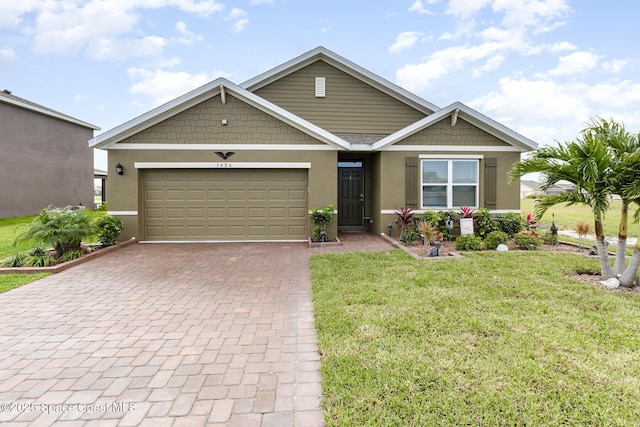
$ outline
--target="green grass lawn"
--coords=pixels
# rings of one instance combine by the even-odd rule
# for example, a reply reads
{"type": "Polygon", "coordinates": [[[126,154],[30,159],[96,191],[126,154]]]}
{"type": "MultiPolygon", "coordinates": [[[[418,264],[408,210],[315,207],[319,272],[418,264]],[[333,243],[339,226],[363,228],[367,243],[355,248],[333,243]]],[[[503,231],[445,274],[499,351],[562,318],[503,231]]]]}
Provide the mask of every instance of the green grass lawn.
{"type": "Polygon", "coordinates": [[[16,237],[27,230],[34,217],[32,216],[28,216],[26,217],[6,218],[0,219],[0,260],[1,260],[14,253],[27,251],[32,245],[26,242],[16,245],[14,243],[16,237]]]}
{"type": "Polygon", "coordinates": [[[606,291],[570,278],[577,269],[598,271],[598,260],[566,253],[524,252],[465,254],[465,259],[431,261],[415,260],[400,250],[376,253],[327,254],[311,258],[314,306],[321,358],[325,419],[328,426],[353,426],[376,425],[392,426],[529,425],[534,426],[571,425],[617,426],[638,425],[640,414],[640,297],[638,293],[606,291]]]}
{"type": "Polygon", "coordinates": [[[40,273],[38,274],[0,274],[0,293],[2,293],[11,290],[49,275],[48,273],[40,273]]]}
{"type": "MultiPolygon", "coordinates": [[[[558,205],[549,209],[545,214],[540,221],[542,225],[550,226],[552,221],[552,214],[555,214],[555,221],[557,226],[561,229],[575,230],[575,221],[584,221],[590,224],[592,231],[594,235],[594,224],[593,215],[591,209],[587,207],[579,205],[568,206],[564,205],[558,205]]],[[[611,202],[610,208],[605,217],[604,230],[606,236],[612,236],[617,237],[620,218],[620,213],[621,205],[620,201],[615,200],[611,202]]],[[[526,198],[521,200],[521,212],[525,215],[530,212],[535,212],[535,200],[526,198]]],[[[640,237],[640,224],[634,224],[632,220],[633,214],[631,210],[628,231],[628,237],[640,237]]]]}

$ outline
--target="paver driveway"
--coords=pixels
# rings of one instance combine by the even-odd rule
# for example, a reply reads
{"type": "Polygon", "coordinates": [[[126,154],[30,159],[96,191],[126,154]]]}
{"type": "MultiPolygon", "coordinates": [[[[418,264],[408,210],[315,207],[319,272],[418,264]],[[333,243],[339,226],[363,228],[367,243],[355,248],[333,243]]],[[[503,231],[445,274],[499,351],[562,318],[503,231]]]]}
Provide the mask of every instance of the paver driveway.
{"type": "Polygon", "coordinates": [[[134,244],[98,259],[0,295],[0,405],[0,425],[112,425],[193,426],[208,425],[319,426],[324,424],[319,402],[321,391],[315,329],[312,312],[308,258],[310,253],[391,248],[376,236],[349,239],[351,243],[339,248],[312,250],[301,244],[271,243],[249,244],[134,244]]]}

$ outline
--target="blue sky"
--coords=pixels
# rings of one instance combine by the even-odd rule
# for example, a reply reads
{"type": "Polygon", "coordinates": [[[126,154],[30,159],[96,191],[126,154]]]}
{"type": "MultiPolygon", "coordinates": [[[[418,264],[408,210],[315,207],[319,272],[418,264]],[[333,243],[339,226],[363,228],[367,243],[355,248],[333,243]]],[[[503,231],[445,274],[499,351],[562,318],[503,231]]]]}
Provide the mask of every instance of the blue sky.
{"type": "MultiPolygon", "coordinates": [[[[640,25],[640,2],[633,0],[596,1],[592,0],[391,0],[350,1],[254,0],[0,0],[0,89],[8,89],[19,96],[96,125],[106,131],[192,89],[222,76],[238,84],[320,45],[409,90],[441,108],[459,100],[542,145],[575,139],[578,131],[592,118],[599,116],[621,120],[629,131],[640,131],[640,25]]],[[[106,168],[106,155],[96,154],[96,167],[106,168]]]]}

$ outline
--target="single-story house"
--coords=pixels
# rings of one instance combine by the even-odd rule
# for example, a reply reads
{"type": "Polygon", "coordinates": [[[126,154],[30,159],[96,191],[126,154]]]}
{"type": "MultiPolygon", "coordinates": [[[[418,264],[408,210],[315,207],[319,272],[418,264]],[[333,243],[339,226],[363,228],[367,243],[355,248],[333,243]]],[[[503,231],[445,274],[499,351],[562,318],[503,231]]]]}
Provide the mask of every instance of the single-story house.
{"type": "Polygon", "coordinates": [[[536,181],[531,180],[527,180],[521,179],[520,184],[521,198],[524,198],[540,194],[541,192],[540,187],[540,183],[536,181]]]}
{"type": "Polygon", "coordinates": [[[387,225],[395,221],[394,209],[407,206],[417,210],[457,209],[462,205],[487,208],[496,213],[520,210],[520,184],[508,185],[506,175],[521,154],[537,148],[534,142],[461,103],[440,108],[321,46],[238,85],[222,77],[89,140],[90,147],[108,150],[110,180],[107,198],[110,213],[126,222],[123,238],[135,237],[142,241],[303,241],[310,236],[313,226],[308,212],[332,204],[336,212],[328,234],[341,230],[371,230],[376,233],[387,232],[387,225]]]}
{"type": "Polygon", "coordinates": [[[6,90],[0,91],[0,130],[2,134],[0,141],[0,181],[2,188],[0,195],[0,218],[33,215],[50,205],[61,207],[69,205],[81,205],[93,207],[93,183],[94,151],[87,144],[87,140],[93,137],[94,131],[100,128],[17,96],[6,90]]]}

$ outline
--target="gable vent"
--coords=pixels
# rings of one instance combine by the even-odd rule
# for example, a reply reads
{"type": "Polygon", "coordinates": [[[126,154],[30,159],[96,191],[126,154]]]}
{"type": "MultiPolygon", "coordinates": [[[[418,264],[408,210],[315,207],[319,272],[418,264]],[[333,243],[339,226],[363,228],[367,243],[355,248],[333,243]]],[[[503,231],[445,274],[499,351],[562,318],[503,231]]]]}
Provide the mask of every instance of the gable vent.
{"type": "Polygon", "coordinates": [[[326,81],[325,77],[316,77],[315,80],[315,96],[318,97],[325,97],[326,93],[326,81]]]}

